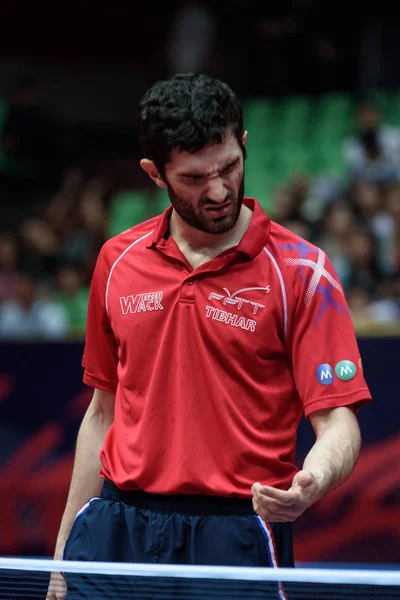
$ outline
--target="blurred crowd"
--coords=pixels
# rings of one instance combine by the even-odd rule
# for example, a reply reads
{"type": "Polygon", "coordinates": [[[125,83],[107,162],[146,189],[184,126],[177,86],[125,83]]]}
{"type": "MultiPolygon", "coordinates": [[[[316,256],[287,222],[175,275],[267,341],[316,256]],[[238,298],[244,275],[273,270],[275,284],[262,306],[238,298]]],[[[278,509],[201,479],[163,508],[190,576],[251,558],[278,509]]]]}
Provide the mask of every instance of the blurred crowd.
{"type": "Polygon", "coordinates": [[[86,175],[74,162],[70,149],[69,134],[61,118],[50,110],[44,101],[42,83],[34,78],[23,76],[16,81],[7,104],[1,129],[0,148],[0,197],[1,201],[0,238],[0,339],[15,340],[58,340],[84,336],[89,285],[97,254],[105,237],[105,199],[108,185],[100,175],[86,175]]]}
{"type": "MultiPolygon", "coordinates": [[[[68,133],[60,120],[44,107],[36,81],[24,79],[18,82],[1,128],[0,149],[0,187],[1,209],[0,242],[0,340],[51,340],[82,339],[85,329],[89,288],[94,265],[100,248],[109,234],[110,206],[118,188],[108,177],[103,165],[93,169],[84,168],[71,150],[68,133]]],[[[363,100],[357,109],[354,134],[343,140],[342,152],[348,175],[340,180],[330,176],[312,177],[306,172],[295,173],[277,189],[272,204],[272,218],[326,251],[333,263],[343,284],[355,325],[372,327],[400,320],[400,128],[386,124],[373,100],[363,100]]],[[[129,168],[133,173],[138,157],[132,155],[129,168]]]]}
{"type": "Polygon", "coordinates": [[[400,128],[384,123],[377,103],[369,97],[359,101],[356,111],[356,133],[344,140],[342,151],[348,175],[342,182],[322,176],[311,179],[307,173],[297,173],[280,187],[274,200],[274,218],[282,224],[323,249],[331,259],[343,285],[355,325],[360,327],[390,323],[400,318],[400,128]]]}
{"type": "Polygon", "coordinates": [[[97,254],[105,239],[106,221],[106,208],[105,197],[107,190],[106,182],[100,177],[86,178],[78,168],[72,168],[66,171],[59,189],[47,200],[32,206],[28,215],[20,220],[16,227],[0,231],[0,339],[37,339],[56,340],[68,338],[81,338],[85,331],[89,286],[97,254]]]}

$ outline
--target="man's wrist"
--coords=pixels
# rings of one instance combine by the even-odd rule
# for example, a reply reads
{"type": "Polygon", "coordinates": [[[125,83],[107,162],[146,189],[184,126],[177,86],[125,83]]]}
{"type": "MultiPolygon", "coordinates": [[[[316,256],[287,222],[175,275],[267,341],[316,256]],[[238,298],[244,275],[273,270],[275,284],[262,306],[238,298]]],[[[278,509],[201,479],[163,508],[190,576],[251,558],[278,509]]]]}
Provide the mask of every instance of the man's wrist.
{"type": "Polygon", "coordinates": [[[56,550],[55,548],[54,556],[54,560],[62,560],[65,546],[66,540],[59,540],[61,541],[57,541],[56,550]]]}
{"type": "Polygon", "coordinates": [[[317,502],[321,498],[331,489],[332,485],[332,479],[331,474],[324,472],[313,472],[312,474],[314,478],[315,484],[315,496],[317,502]]]}

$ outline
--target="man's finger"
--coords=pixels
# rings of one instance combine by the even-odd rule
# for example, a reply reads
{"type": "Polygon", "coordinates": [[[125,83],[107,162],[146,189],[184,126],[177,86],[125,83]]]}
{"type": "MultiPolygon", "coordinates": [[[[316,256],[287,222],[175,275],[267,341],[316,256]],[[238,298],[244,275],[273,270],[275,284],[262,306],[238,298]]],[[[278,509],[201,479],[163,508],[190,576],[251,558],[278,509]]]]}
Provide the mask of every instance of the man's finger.
{"type": "Polygon", "coordinates": [[[273,487],[267,486],[261,486],[259,483],[257,487],[255,492],[261,495],[275,500],[283,504],[288,505],[295,503],[298,499],[298,495],[295,491],[285,490],[281,490],[273,487]]]}
{"type": "Polygon", "coordinates": [[[256,513],[266,522],[291,522],[295,521],[302,512],[302,511],[293,512],[277,511],[265,511],[261,510],[256,513]]]}
{"type": "Polygon", "coordinates": [[[253,506],[256,511],[259,510],[273,514],[283,514],[292,516],[300,513],[304,510],[304,506],[300,503],[290,504],[292,505],[283,504],[276,500],[268,498],[264,496],[259,496],[253,499],[253,506]]]}

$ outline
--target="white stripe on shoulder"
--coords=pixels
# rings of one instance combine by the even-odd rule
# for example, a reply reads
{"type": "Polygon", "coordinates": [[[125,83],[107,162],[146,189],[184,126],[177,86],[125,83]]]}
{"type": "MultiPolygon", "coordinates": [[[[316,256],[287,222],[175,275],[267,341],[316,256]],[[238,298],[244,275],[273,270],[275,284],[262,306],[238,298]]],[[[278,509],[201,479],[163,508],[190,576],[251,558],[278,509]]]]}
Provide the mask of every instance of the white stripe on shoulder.
{"type": "Polygon", "coordinates": [[[107,315],[108,313],[108,295],[110,283],[113,271],[118,263],[129,250],[138,243],[146,238],[154,232],[150,230],[150,232],[146,234],[139,238],[129,245],[115,261],[112,266],[109,275],[106,288],[105,297],[105,304],[107,315]]]}
{"type": "Polygon", "coordinates": [[[270,250],[265,247],[264,246],[264,250],[270,259],[277,273],[280,282],[283,304],[283,308],[284,336],[285,342],[287,337],[288,317],[287,298],[284,280],[283,279],[282,273],[279,267],[275,258],[270,251],[270,250]]]}

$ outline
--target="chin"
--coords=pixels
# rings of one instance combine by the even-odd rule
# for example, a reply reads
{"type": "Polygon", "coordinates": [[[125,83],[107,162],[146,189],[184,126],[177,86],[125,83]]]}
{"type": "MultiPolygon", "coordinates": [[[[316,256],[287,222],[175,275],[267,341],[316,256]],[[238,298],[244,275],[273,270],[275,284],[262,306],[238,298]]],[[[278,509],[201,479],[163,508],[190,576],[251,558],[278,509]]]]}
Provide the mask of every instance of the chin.
{"type": "Polygon", "coordinates": [[[231,216],[225,216],[227,217],[220,218],[212,221],[208,221],[204,225],[204,231],[208,231],[210,233],[219,234],[225,233],[232,229],[236,225],[237,219],[231,216]]]}

